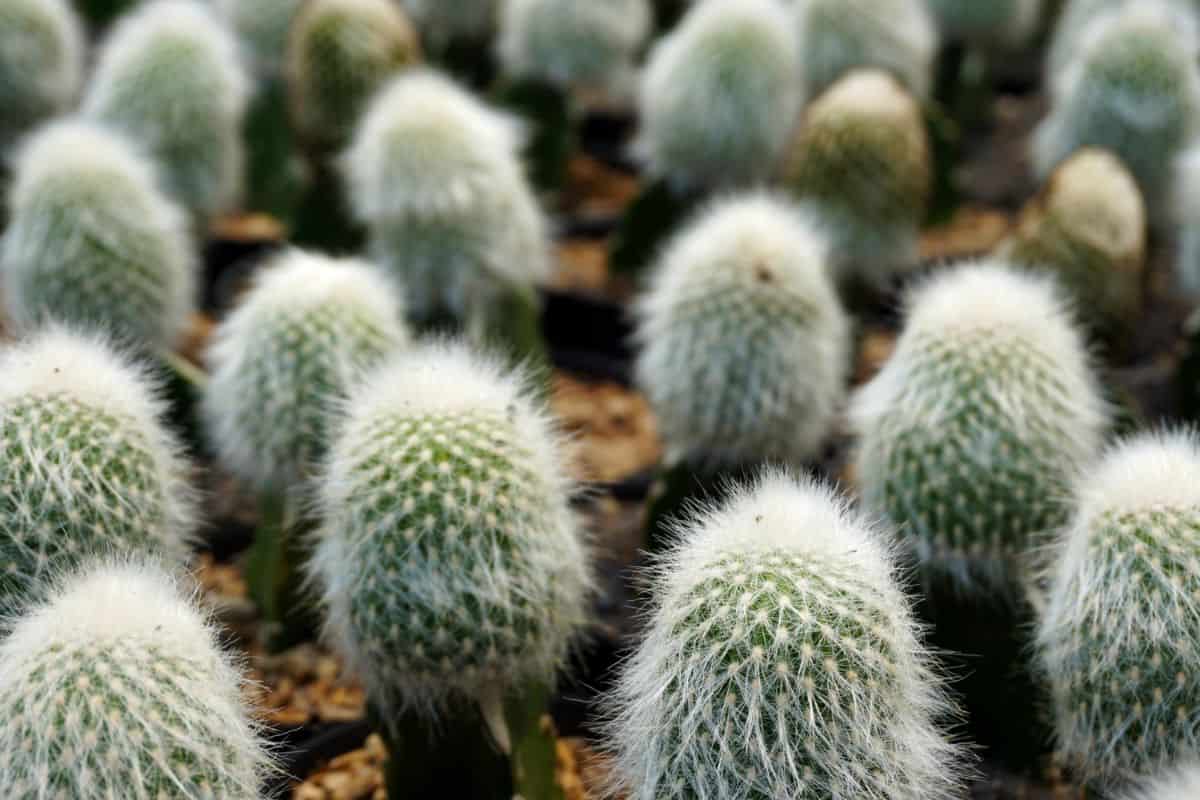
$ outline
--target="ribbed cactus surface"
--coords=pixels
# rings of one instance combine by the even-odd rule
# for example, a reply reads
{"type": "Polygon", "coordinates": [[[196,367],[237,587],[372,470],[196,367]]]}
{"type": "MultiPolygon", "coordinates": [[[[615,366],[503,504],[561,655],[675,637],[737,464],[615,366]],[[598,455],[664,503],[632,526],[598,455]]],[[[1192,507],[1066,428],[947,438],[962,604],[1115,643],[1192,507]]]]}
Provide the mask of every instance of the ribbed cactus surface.
{"type": "Polygon", "coordinates": [[[0,151],[7,151],[18,138],[40,122],[65,110],[79,88],[84,54],[83,34],[79,20],[66,0],[9,0],[0,9],[0,109],[0,151]]]}

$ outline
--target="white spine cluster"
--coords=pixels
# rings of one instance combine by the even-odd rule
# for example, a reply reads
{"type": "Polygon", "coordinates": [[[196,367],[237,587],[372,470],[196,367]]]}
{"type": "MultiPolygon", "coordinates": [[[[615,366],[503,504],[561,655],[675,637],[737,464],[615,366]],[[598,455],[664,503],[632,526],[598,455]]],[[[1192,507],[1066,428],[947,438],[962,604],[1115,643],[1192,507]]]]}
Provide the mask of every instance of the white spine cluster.
{"type": "Polygon", "coordinates": [[[416,22],[425,37],[437,44],[444,44],[457,39],[476,40],[486,37],[495,27],[501,3],[497,0],[457,0],[451,3],[444,0],[403,0],[404,6],[416,22]]]}
{"type": "Polygon", "coordinates": [[[763,193],[720,202],[688,227],[668,246],[638,307],[640,352],[636,367],[638,379],[657,414],[670,461],[686,460],[728,465],[776,459],[799,465],[817,454],[844,399],[849,364],[850,326],[828,275],[825,242],[809,218],[786,202],[763,193]]]}
{"type": "Polygon", "coordinates": [[[1123,800],[1193,800],[1200,795],[1200,763],[1192,763],[1172,770],[1169,774],[1150,781],[1138,789],[1123,796],[1123,800]]]}
{"type": "Polygon", "coordinates": [[[618,678],[609,730],[622,787],[635,800],[685,796],[739,800],[786,797],[798,800],[946,800],[957,796],[960,765],[957,750],[937,726],[950,709],[897,579],[888,538],[825,487],[770,471],[752,486],[739,491],[722,507],[705,509],[679,525],[679,544],[652,569],[653,601],[646,636],[618,678]]]}
{"type": "Polygon", "coordinates": [[[26,610],[0,645],[0,711],[6,723],[0,727],[0,788],[6,796],[26,800],[109,800],[116,797],[138,800],[233,798],[256,798],[270,760],[240,696],[243,679],[238,668],[219,648],[215,629],[185,595],[175,579],[154,564],[137,561],[111,561],[93,565],[62,578],[45,603],[26,610]]]}
{"type": "Polygon", "coordinates": [[[641,128],[636,148],[652,173],[687,187],[753,184],[766,178],[776,170],[801,104],[800,53],[793,20],[778,0],[707,0],[692,7],[677,27],[654,46],[643,73],[639,93],[641,128]]]}
{"type": "Polygon", "coordinates": [[[1049,597],[1037,634],[1038,651],[1052,694],[1058,748],[1085,780],[1109,786],[1120,780],[1154,774],[1200,752],[1200,690],[1193,679],[1200,635],[1200,442],[1193,432],[1144,434],[1119,444],[1077,484],[1074,514],[1049,568],[1049,597]]]}
{"type": "Polygon", "coordinates": [[[0,9],[0,110],[0,151],[7,150],[22,135],[41,121],[66,109],[73,99],[81,83],[85,44],[82,26],[67,0],[9,0],[0,9]]]}
{"type": "Polygon", "coordinates": [[[521,134],[515,120],[492,109],[448,79],[434,72],[414,70],[398,78],[374,101],[343,161],[356,216],[370,228],[374,256],[404,287],[411,314],[419,320],[447,313],[459,319],[470,318],[473,309],[486,306],[499,285],[529,287],[546,279],[550,269],[546,222],[520,166],[521,134]]]}
{"type": "Polygon", "coordinates": [[[211,9],[197,0],[156,0],[136,8],[118,22],[103,45],[84,103],[85,113],[127,134],[158,162],[164,187],[201,222],[229,209],[238,201],[241,190],[243,157],[241,126],[250,86],[240,61],[236,39],[211,9]]]}

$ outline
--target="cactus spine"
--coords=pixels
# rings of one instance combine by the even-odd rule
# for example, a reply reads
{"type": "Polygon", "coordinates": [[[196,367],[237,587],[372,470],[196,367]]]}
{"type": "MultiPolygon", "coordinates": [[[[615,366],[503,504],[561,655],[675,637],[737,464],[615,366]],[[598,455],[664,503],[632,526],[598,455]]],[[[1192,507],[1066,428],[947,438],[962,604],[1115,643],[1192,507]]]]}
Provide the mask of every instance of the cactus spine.
{"type": "Polygon", "coordinates": [[[729,800],[859,798],[863,800],[946,800],[957,795],[957,754],[936,723],[950,708],[925,654],[905,596],[899,588],[886,538],[825,487],[770,471],[749,488],[738,490],[725,506],[701,510],[678,526],[679,542],[652,570],[654,599],[646,636],[617,680],[610,733],[621,783],[633,800],[706,797],[729,800]]]}
{"type": "Polygon", "coordinates": [[[0,10],[0,107],[5,111],[0,117],[0,151],[7,152],[24,133],[45,119],[64,111],[74,97],[81,81],[84,44],[82,28],[75,13],[65,0],[10,0],[0,10]]]}

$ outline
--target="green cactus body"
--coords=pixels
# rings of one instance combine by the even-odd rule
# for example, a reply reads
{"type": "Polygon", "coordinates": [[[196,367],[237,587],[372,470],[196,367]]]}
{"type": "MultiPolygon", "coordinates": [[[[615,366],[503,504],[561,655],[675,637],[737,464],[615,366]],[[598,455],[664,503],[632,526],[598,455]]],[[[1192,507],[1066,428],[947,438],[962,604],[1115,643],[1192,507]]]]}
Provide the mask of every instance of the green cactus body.
{"type": "Polygon", "coordinates": [[[301,138],[320,152],[333,152],[348,142],[373,95],[398,72],[420,58],[419,44],[415,30],[398,6],[388,0],[317,0],[305,6],[294,24],[288,49],[287,64],[293,122],[301,138]]]}
{"type": "Polygon", "coordinates": [[[63,111],[72,99],[81,79],[83,35],[75,14],[64,0],[11,0],[0,7],[0,109],[0,152],[8,151],[21,136],[40,122],[63,111]]]}

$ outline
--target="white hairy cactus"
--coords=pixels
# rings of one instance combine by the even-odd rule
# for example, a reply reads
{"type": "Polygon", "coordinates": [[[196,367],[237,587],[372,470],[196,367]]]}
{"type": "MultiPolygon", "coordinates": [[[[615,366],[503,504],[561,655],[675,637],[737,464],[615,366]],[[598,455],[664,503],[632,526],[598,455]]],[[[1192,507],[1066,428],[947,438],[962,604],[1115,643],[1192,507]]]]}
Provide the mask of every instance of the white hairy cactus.
{"type": "Polygon", "coordinates": [[[72,119],[49,124],[31,137],[18,155],[9,207],[11,219],[0,245],[0,284],[8,317],[20,330],[32,329],[49,317],[81,327],[100,328],[125,343],[144,350],[171,349],[184,329],[194,302],[196,264],[191,249],[187,217],[157,188],[153,166],[117,135],[88,121],[72,119]]]}
{"type": "Polygon", "coordinates": [[[505,72],[519,78],[533,78],[565,87],[590,87],[618,90],[627,84],[632,72],[634,56],[650,32],[652,15],[648,0],[507,0],[503,6],[498,49],[505,72]]]}
{"type": "Polygon", "coordinates": [[[202,223],[229,209],[240,199],[243,157],[241,127],[248,94],[248,82],[242,68],[235,39],[210,8],[197,0],[154,0],[135,9],[120,20],[105,40],[83,105],[86,114],[126,134],[158,162],[163,186],[202,223]]]}
{"type": "Polygon", "coordinates": [[[679,542],[653,569],[653,604],[645,637],[617,680],[610,732],[620,783],[632,800],[657,800],[664,797],[739,800],[788,797],[797,800],[948,800],[959,795],[960,758],[938,725],[951,708],[921,642],[921,634],[899,585],[888,537],[823,486],[770,471],[750,487],[736,491],[726,505],[702,510],[678,526],[679,542]]]}
{"type": "Polygon", "coordinates": [[[666,248],[645,295],[638,301],[638,340],[642,348],[636,364],[637,378],[655,410],[671,463],[685,460],[713,467],[777,459],[798,465],[817,455],[844,398],[850,360],[850,326],[828,275],[826,243],[808,217],[784,201],[765,194],[753,194],[721,202],[695,220],[666,248]]]}
{"type": "Polygon", "coordinates": [[[241,478],[262,491],[283,491],[306,479],[327,448],[330,417],[357,377],[407,342],[402,306],[392,285],[370,265],[352,260],[338,260],[291,250],[263,269],[239,306],[219,325],[207,357],[213,371],[202,406],[209,433],[221,461],[241,478]]]}
{"type": "Polygon", "coordinates": [[[949,40],[1001,45],[1022,43],[1035,29],[1040,17],[1043,3],[1039,0],[925,0],[944,37],[949,40]]]}
{"type": "Polygon", "coordinates": [[[321,484],[322,527],[310,568],[327,610],[327,634],[365,682],[369,696],[381,709],[434,714],[451,700],[475,700],[488,712],[505,695],[530,683],[551,684],[586,613],[589,578],[585,545],[568,500],[571,489],[564,462],[564,443],[520,376],[457,344],[433,343],[402,353],[353,394],[321,484]]]}
{"type": "Polygon", "coordinates": [[[0,727],[0,790],[8,797],[30,800],[108,800],[118,797],[130,800],[257,798],[270,761],[240,694],[244,680],[237,665],[219,648],[216,631],[174,577],[152,562],[114,560],[91,564],[60,579],[44,603],[27,609],[0,643],[0,711],[6,723],[0,727]]]}
{"type": "Polygon", "coordinates": [[[163,404],[146,375],[99,340],[51,326],[38,335],[0,351],[0,448],[0,599],[8,602],[27,593],[37,582],[92,555],[105,552],[154,554],[175,565],[185,562],[197,520],[179,445],[161,423],[163,404]]]}
{"type": "Polygon", "coordinates": [[[216,0],[216,6],[231,28],[237,32],[251,61],[259,72],[269,75],[281,73],[292,23],[305,0],[216,0]]]}
{"type": "Polygon", "coordinates": [[[350,199],[357,217],[369,228],[373,255],[403,286],[411,315],[420,322],[445,316],[468,321],[491,306],[493,297],[503,286],[531,287],[547,278],[550,268],[546,222],[522,171],[519,155],[521,140],[516,120],[490,108],[446,78],[432,71],[414,70],[397,78],[373,103],[344,159],[350,199]]]}
{"type": "Polygon", "coordinates": [[[1194,800],[1200,796],[1200,763],[1191,763],[1172,770],[1167,774],[1147,782],[1138,789],[1123,795],[1122,800],[1194,800]]]}
{"type": "Polygon", "coordinates": [[[805,85],[805,96],[811,98],[817,96],[846,73],[854,69],[872,67],[888,71],[916,95],[922,97],[928,95],[932,79],[932,68],[938,37],[923,0],[796,0],[795,9],[799,22],[802,61],[801,72],[805,85]]]}
{"type": "Polygon", "coordinates": [[[1124,5],[1094,20],[1085,32],[1069,65],[1052,84],[1054,102],[1050,113],[1034,133],[1033,152],[1037,173],[1044,177],[1076,150],[1089,146],[1111,150],[1128,166],[1142,189],[1152,222],[1163,223],[1171,195],[1174,161],[1200,131],[1200,69],[1197,65],[1197,26],[1193,11],[1184,12],[1162,0],[1145,0],[1124,5]]]}
{"type": "Polygon", "coordinates": [[[454,40],[477,40],[487,37],[496,25],[500,0],[457,0],[451,3],[444,0],[402,0],[405,8],[417,24],[423,35],[436,44],[442,45],[454,40]]]}
{"type": "Polygon", "coordinates": [[[707,187],[751,184],[769,177],[777,167],[800,108],[801,90],[799,45],[789,13],[777,0],[706,0],[693,6],[675,29],[659,41],[652,50],[642,76],[639,93],[641,128],[636,148],[652,173],[685,187],[707,187]]]}
{"type": "Polygon", "coordinates": [[[1063,756],[1085,781],[1108,787],[1124,779],[1155,774],[1183,758],[1200,755],[1200,690],[1193,679],[1200,637],[1200,442],[1193,432],[1141,434],[1114,447],[1097,466],[1077,482],[1074,514],[1048,569],[1049,593],[1037,634],[1037,651],[1051,690],[1057,743],[1063,756]]]}
{"type": "Polygon", "coordinates": [[[856,469],[866,507],[891,519],[919,563],[925,579],[941,578],[965,595],[1008,600],[1027,583],[1023,559],[1068,517],[1067,496],[1072,480],[1098,453],[1107,424],[1107,409],[1089,364],[1086,348],[1055,283],[1049,276],[1022,273],[997,260],[960,266],[935,277],[909,297],[906,323],[892,358],[852,402],[851,423],[861,437],[856,469]]]}
{"type": "Polygon", "coordinates": [[[81,24],[67,0],[8,0],[0,9],[0,110],[0,152],[5,152],[27,131],[42,121],[65,110],[80,86],[85,42],[81,24]]]}

